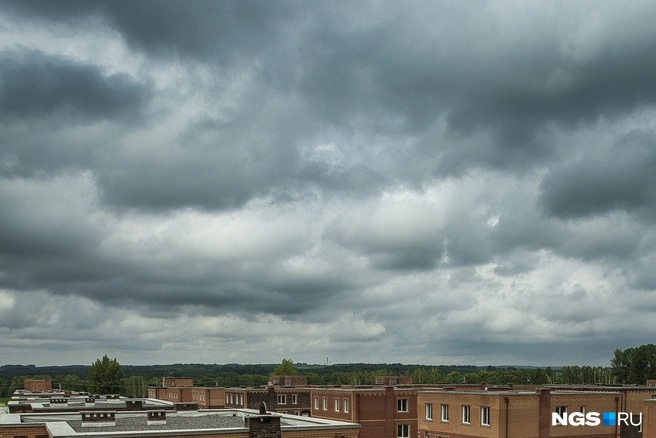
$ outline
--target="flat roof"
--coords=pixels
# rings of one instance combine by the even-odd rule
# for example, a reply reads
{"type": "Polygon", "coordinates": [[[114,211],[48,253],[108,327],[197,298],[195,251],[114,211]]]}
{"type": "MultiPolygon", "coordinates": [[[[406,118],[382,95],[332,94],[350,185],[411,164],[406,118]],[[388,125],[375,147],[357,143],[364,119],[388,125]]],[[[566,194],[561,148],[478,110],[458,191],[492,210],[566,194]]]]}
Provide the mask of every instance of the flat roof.
{"type": "MultiPolygon", "coordinates": [[[[115,412],[115,425],[99,425],[89,426],[82,424],[80,413],[4,414],[0,417],[0,425],[27,425],[44,424],[53,438],[73,438],[111,436],[117,437],[124,436],[153,436],[183,434],[190,435],[196,434],[242,432],[247,430],[244,422],[246,417],[259,417],[258,411],[249,409],[210,410],[166,412],[166,424],[148,424],[146,412],[115,412]]],[[[360,428],[359,424],[340,421],[273,413],[268,415],[280,417],[282,430],[300,430],[347,429],[360,428]]]]}

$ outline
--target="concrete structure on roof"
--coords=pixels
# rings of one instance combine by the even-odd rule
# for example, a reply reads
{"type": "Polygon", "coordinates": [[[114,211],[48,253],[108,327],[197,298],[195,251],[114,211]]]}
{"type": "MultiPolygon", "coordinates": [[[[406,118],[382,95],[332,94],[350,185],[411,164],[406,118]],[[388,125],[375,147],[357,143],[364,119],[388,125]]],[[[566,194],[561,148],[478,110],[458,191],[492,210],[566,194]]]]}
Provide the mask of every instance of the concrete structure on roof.
{"type": "Polygon", "coordinates": [[[204,438],[208,437],[229,438],[359,438],[360,424],[315,419],[271,413],[262,414],[253,410],[205,410],[169,413],[165,411],[131,412],[84,412],[73,414],[5,414],[0,417],[0,437],[48,438],[125,438],[139,436],[154,438],[186,438],[204,438]]]}
{"type": "Polygon", "coordinates": [[[84,392],[59,391],[37,392],[20,390],[15,392],[7,404],[10,413],[44,413],[67,412],[77,412],[81,410],[94,411],[139,411],[151,409],[170,410],[176,409],[176,404],[156,399],[136,399],[124,397],[117,395],[101,395],[84,392]]]}

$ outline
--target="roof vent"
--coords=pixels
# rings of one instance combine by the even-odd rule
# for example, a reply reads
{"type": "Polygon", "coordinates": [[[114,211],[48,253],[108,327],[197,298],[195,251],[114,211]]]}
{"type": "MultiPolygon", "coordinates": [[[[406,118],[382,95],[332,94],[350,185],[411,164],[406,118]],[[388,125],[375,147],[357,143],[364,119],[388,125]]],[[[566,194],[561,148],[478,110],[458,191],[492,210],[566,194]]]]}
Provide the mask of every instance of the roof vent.
{"type": "Polygon", "coordinates": [[[111,426],[115,426],[116,416],[116,411],[107,411],[103,412],[93,411],[87,411],[85,412],[80,412],[82,421],[82,427],[96,427],[111,426]]]}
{"type": "Polygon", "coordinates": [[[162,410],[152,410],[147,412],[147,425],[166,425],[166,411],[162,410]]]}

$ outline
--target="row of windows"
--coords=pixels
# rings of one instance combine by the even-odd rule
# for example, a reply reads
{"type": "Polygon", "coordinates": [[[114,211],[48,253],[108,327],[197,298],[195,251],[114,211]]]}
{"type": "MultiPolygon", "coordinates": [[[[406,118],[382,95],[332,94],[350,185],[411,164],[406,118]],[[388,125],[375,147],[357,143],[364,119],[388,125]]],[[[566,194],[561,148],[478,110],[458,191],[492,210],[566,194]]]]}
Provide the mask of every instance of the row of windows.
{"type": "MultiPolygon", "coordinates": [[[[467,425],[471,424],[471,406],[467,405],[461,405],[461,423],[467,425]]],[[[490,407],[486,406],[482,406],[480,409],[480,415],[481,425],[486,426],[490,426],[490,407]]],[[[450,417],[449,412],[449,404],[440,404],[440,418],[442,422],[449,422],[450,417]]],[[[433,421],[433,407],[432,403],[427,403],[425,406],[426,420],[433,421]]]]}
{"type": "MultiPolygon", "coordinates": [[[[243,405],[243,395],[239,394],[226,394],[226,404],[232,404],[243,405]]],[[[287,394],[278,394],[276,400],[278,405],[283,405],[287,404],[287,394]]],[[[291,404],[295,405],[298,404],[298,394],[291,394],[291,404]]]]}
{"type": "MultiPolygon", "coordinates": [[[[350,400],[345,398],[341,401],[343,402],[342,412],[348,413],[350,408],[350,400]]],[[[334,402],[334,412],[340,412],[340,399],[335,397],[334,402]]],[[[322,407],[324,411],[328,411],[328,398],[323,396],[322,401],[322,407]]],[[[319,397],[314,397],[314,409],[319,411],[319,397]]]]}
{"type": "Polygon", "coordinates": [[[226,394],[226,404],[232,404],[243,405],[243,395],[239,394],[226,394]]]}
{"type": "MultiPolygon", "coordinates": [[[[278,394],[277,397],[277,404],[282,405],[287,404],[287,395],[285,394],[278,394]]],[[[296,394],[292,394],[291,397],[291,403],[295,405],[296,404],[298,404],[298,395],[296,394]]]]}

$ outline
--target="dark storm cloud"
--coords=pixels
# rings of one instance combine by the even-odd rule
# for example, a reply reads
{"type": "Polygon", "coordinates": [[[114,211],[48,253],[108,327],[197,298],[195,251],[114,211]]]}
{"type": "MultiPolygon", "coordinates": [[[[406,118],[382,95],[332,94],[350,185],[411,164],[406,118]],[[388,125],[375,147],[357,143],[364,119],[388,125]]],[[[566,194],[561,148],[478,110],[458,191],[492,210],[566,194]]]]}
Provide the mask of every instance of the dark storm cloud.
{"type": "Polygon", "coordinates": [[[69,123],[81,123],[94,121],[100,119],[114,119],[131,120],[138,116],[151,95],[150,87],[136,82],[130,76],[123,74],[106,75],[99,67],[42,53],[35,50],[0,52],[0,114],[4,124],[58,117],[58,121],[69,123]]]}
{"type": "MultiPolygon", "coordinates": [[[[56,9],[41,2],[9,4],[15,12],[60,21],[67,17],[104,17],[133,47],[158,56],[174,54],[212,64],[233,64],[237,58],[249,57],[260,62],[259,83],[291,92],[298,92],[320,124],[391,133],[420,135],[417,150],[431,161],[428,173],[417,175],[400,167],[395,175],[415,181],[462,173],[479,166],[507,169],[520,168],[550,161],[557,147],[542,135],[551,122],[568,130],[603,116],[614,118],[656,102],[656,87],[651,79],[656,69],[656,61],[647,55],[656,44],[656,31],[606,37],[585,57],[568,53],[557,28],[541,22],[538,15],[527,16],[527,22],[535,25],[531,36],[523,39],[494,31],[497,26],[518,26],[522,22],[491,15],[491,3],[434,5],[421,15],[413,8],[392,8],[391,13],[370,4],[340,8],[284,2],[164,2],[124,4],[113,2],[67,3],[56,9]],[[436,120],[446,121],[448,138],[441,140],[429,134],[436,120]],[[354,25],[352,14],[369,14],[366,25],[354,25]],[[479,135],[484,141],[465,141],[479,135]]],[[[394,179],[379,177],[384,171],[373,166],[354,167],[354,186],[368,186],[370,192],[394,179]]],[[[340,174],[309,166],[305,172],[318,171],[315,180],[329,188],[340,174]]],[[[585,5],[572,11],[578,19],[588,12],[585,5]]],[[[252,196],[248,192],[234,194],[236,200],[252,196]]],[[[619,17],[617,25],[624,25],[628,17],[619,17]]],[[[413,158],[406,166],[419,165],[413,158]]]]}
{"type": "Polygon", "coordinates": [[[291,2],[237,1],[214,1],[200,0],[190,3],[174,0],[150,0],[126,3],[92,0],[88,1],[69,1],[56,4],[37,1],[5,1],[5,8],[24,19],[57,21],[70,26],[78,25],[81,20],[104,19],[107,24],[119,31],[128,44],[134,48],[156,56],[176,56],[202,59],[209,56],[218,64],[262,53],[264,47],[269,45],[289,29],[284,28],[299,9],[291,2]]]}
{"type": "Polygon", "coordinates": [[[446,351],[474,362],[576,361],[589,344],[591,361],[603,360],[601,337],[630,347],[632,324],[642,340],[654,332],[649,303],[656,283],[653,273],[656,145],[652,121],[656,105],[654,4],[548,2],[527,4],[496,2],[446,2],[418,4],[221,1],[38,1],[0,2],[0,206],[0,297],[1,334],[64,346],[73,341],[130,350],[129,341],[163,352],[156,360],[176,361],[180,354],[231,350],[235,361],[262,360],[262,352],[292,347],[321,356],[337,350],[346,359],[409,357],[441,361],[446,351]],[[30,309],[39,301],[47,308],[31,316],[30,309]]]}
{"type": "Polygon", "coordinates": [[[610,150],[597,154],[588,154],[578,160],[555,166],[542,182],[541,189],[540,202],[547,214],[566,219],[580,218],[606,214],[613,211],[622,211],[648,217],[653,220],[656,209],[656,146],[656,135],[652,132],[633,132],[620,139],[610,150]]]}

